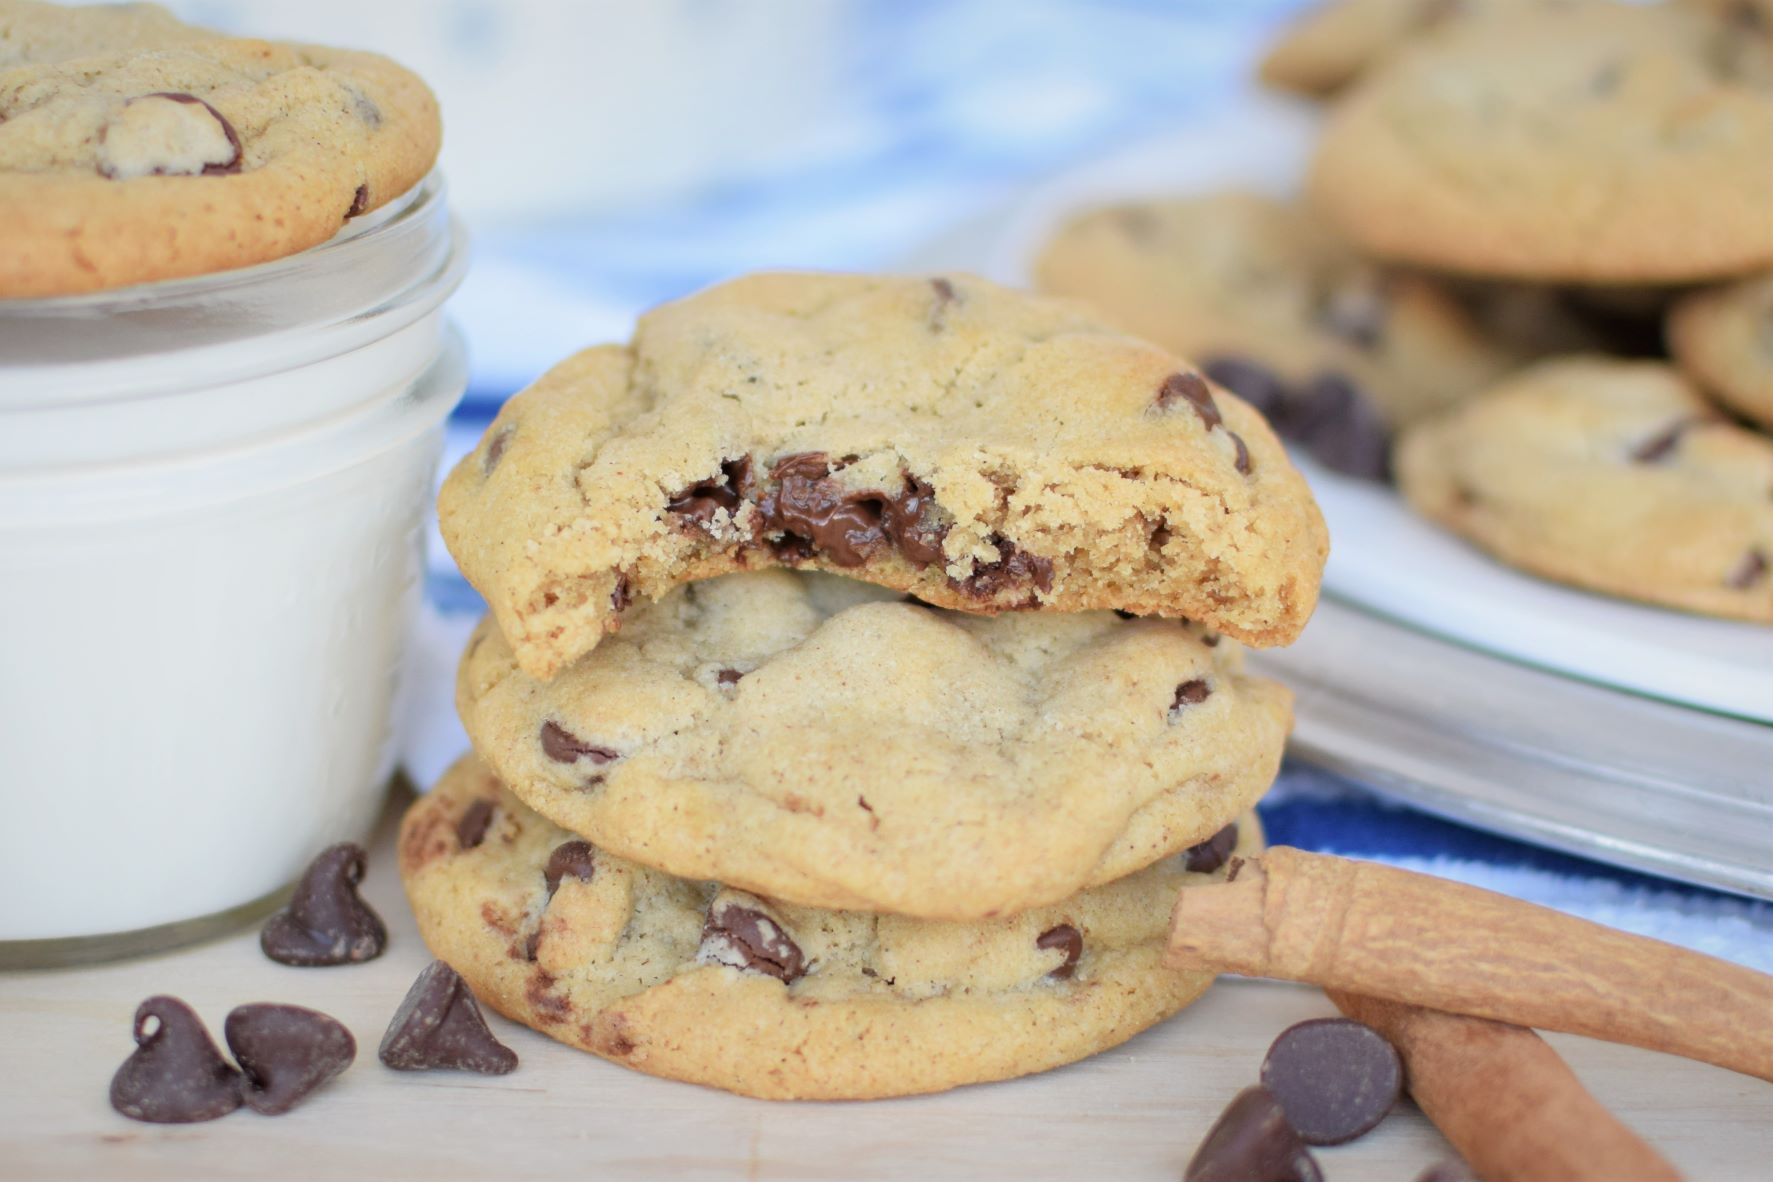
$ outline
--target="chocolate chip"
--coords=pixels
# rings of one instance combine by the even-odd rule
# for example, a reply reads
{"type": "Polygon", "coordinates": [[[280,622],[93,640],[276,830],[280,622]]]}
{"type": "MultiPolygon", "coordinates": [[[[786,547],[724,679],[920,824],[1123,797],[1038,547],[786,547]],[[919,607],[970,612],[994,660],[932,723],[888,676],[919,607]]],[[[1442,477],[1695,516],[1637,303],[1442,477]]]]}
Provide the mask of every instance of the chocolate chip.
{"type": "Polygon", "coordinates": [[[1208,430],[1221,425],[1223,421],[1207,383],[1200,375],[1190,372],[1178,372],[1166,377],[1160,388],[1157,398],[1157,406],[1167,410],[1178,401],[1185,401],[1194,409],[1208,430]]]}
{"type": "Polygon", "coordinates": [[[1184,867],[1187,871],[1199,873],[1210,873],[1217,870],[1226,863],[1238,842],[1238,826],[1234,823],[1223,828],[1208,839],[1185,850],[1183,856],[1184,867]]]}
{"type": "Polygon", "coordinates": [[[495,808],[494,803],[485,797],[474,801],[458,818],[456,832],[460,848],[465,851],[477,848],[485,839],[495,808]]]}
{"type": "Polygon", "coordinates": [[[544,870],[544,877],[547,893],[550,898],[555,894],[563,877],[570,875],[586,883],[593,879],[595,866],[593,846],[582,840],[570,840],[556,847],[551,854],[544,870]]]}
{"type": "Polygon", "coordinates": [[[1235,447],[1235,457],[1234,466],[1240,474],[1249,475],[1252,471],[1249,453],[1243,438],[1233,431],[1230,435],[1235,447]]]}
{"type": "Polygon", "coordinates": [[[1374,276],[1366,275],[1337,284],[1325,294],[1317,313],[1317,320],[1328,332],[1365,351],[1376,349],[1382,339],[1388,309],[1382,282],[1374,276]]]}
{"type": "Polygon", "coordinates": [[[887,534],[901,555],[914,566],[920,569],[945,560],[943,544],[948,527],[934,520],[936,507],[932,486],[905,473],[904,488],[897,496],[887,501],[883,525],[887,534]]]}
{"type": "Polygon", "coordinates": [[[514,431],[513,427],[506,426],[494,434],[487,444],[482,464],[483,474],[489,475],[499,463],[514,431]]]}
{"type": "Polygon", "coordinates": [[[716,678],[717,684],[723,686],[735,685],[743,678],[744,673],[738,669],[726,668],[718,671],[716,678]]]}
{"type": "Polygon", "coordinates": [[[858,566],[889,544],[885,528],[888,502],[883,492],[850,490],[830,476],[832,469],[824,453],[791,454],[778,460],[770,471],[775,486],[760,499],[759,508],[767,529],[803,541],[841,568],[858,566]]]}
{"type": "Polygon", "coordinates": [[[1295,1131],[1290,1127],[1277,1100],[1264,1088],[1257,1086],[1240,1092],[1212,1126],[1185,1170],[1183,1182],[1322,1182],[1322,1174],[1313,1156],[1295,1131]]]}
{"type": "Polygon", "coordinates": [[[1272,370],[1248,358],[1232,356],[1221,356],[1207,361],[1203,367],[1205,373],[1215,383],[1232,392],[1273,423],[1280,416],[1290,396],[1289,385],[1272,370]]]}
{"type": "Polygon", "coordinates": [[[1202,644],[1208,647],[1217,647],[1221,641],[1221,636],[1216,633],[1209,632],[1203,634],[1200,638],[1202,644]]]}
{"type": "Polygon", "coordinates": [[[619,758],[619,753],[612,749],[586,742],[553,721],[546,721],[540,729],[540,742],[545,755],[554,762],[573,763],[587,758],[595,765],[606,764],[619,758]]]}
{"type": "Polygon", "coordinates": [[[944,277],[938,277],[930,279],[938,304],[945,304],[953,301],[957,298],[956,293],[951,281],[944,277]]]}
{"type": "Polygon", "coordinates": [[[372,129],[377,129],[383,124],[383,115],[378,105],[366,95],[354,87],[347,87],[351,95],[355,114],[365,125],[372,129]]]}
{"type": "Polygon", "coordinates": [[[1764,579],[1769,569],[1768,559],[1764,553],[1757,549],[1750,549],[1726,577],[1726,586],[1738,590],[1747,590],[1752,588],[1764,579]]]}
{"type": "Polygon", "coordinates": [[[323,851],[308,867],[296,887],[289,905],[269,918],[260,932],[261,949],[267,957],[280,963],[305,967],[360,963],[381,955],[388,937],[382,919],[360,898],[357,889],[366,869],[366,854],[362,847],[353,843],[338,843],[323,851]]]}
{"type": "Polygon", "coordinates": [[[1039,950],[1060,950],[1063,954],[1063,962],[1046,975],[1051,978],[1063,980],[1072,978],[1082,953],[1083,945],[1082,935],[1077,928],[1069,924],[1060,924],[1041,933],[1034,942],[1039,950]]]}
{"type": "MultiPolygon", "coordinates": [[[[130,100],[130,105],[148,99],[163,99],[182,104],[200,106],[216,121],[223,133],[230,150],[227,160],[204,163],[199,171],[201,175],[209,176],[234,174],[241,171],[243,152],[240,137],[230,121],[208,102],[192,94],[181,92],[154,92],[130,100]]],[[[155,167],[142,174],[133,169],[121,171],[101,167],[100,172],[109,177],[132,175],[168,175],[165,167],[155,167]]],[[[182,172],[169,175],[197,175],[196,173],[182,172]]],[[[108,128],[100,134],[103,139],[108,128]]]]}
{"type": "Polygon", "coordinates": [[[293,1005],[251,1004],[235,1008],[225,1019],[224,1036],[243,1074],[242,1095],[246,1104],[261,1114],[276,1115],[289,1111],[308,1095],[341,1073],[355,1060],[356,1044],[348,1029],[326,1014],[293,1005]]]}
{"type": "Polygon", "coordinates": [[[717,514],[723,511],[730,516],[736,514],[751,483],[751,461],[748,455],[736,459],[721,461],[719,476],[692,485],[668,499],[667,511],[706,530],[711,528],[717,514]]]}
{"type": "Polygon", "coordinates": [[[946,278],[938,277],[930,280],[935,297],[929,315],[929,326],[932,332],[939,331],[944,328],[948,306],[958,301],[958,295],[951,281],[946,278]]]}
{"type": "Polygon", "coordinates": [[[367,183],[362,183],[355,190],[352,202],[345,215],[345,221],[349,220],[364,213],[369,208],[369,187],[367,183]]]}
{"type": "Polygon", "coordinates": [[[1283,1032],[1272,1045],[1261,1068],[1261,1082],[1281,1106],[1290,1125],[1307,1144],[1337,1145],[1354,1139],[1376,1127],[1397,1102],[1403,1086],[1402,1062],[1395,1048],[1374,1029],[1345,1017],[1302,1021],[1283,1032]]]}
{"type": "Polygon", "coordinates": [[[1631,453],[1631,460],[1640,463],[1656,463],[1666,458],[1674,452],[1685,433],[1698,423],[1694,418],[1681,418],[1670,423],[1661,430],[1638,445],[1631,453]]]}
{"type": "Polygon", "coordinates": [[[1113,609],[1113,614],[1118,618],[1124,620],[1130,620],[1138,618],[1135,613],[1121,609],[1113,609]]]}
{"type": "Polygon", "coordinates": [[[801,949],[774,919],[762,912],[725,900],[719,900],[711,908],[704,927],[699,956],[713,962],[770,976],[790,984],[806,974],[806,963],[801,949]]]}
{"type": "Polygon", "coordinates": [[[1300,393],[1296,403],[1276,426],[1284,436],[1298,442],[1316,460],[1333,471],[1358,478],[1382,482],[1390,479],[1389,432],[1376,407],[1354,383],[1337,373],[1323,373],[1312,379],[1300,393]]]}
{"type": "Polygon", "coordinates": [[[1415,1182],[1476,1182],[1475,1177],[1462,1162],[1449,1160],[1433,1164],[1418,1175],[1415,1182]]]}
{"type": "Polygon", "coordinates": [[[165,995],[149,997],[137,1007],[132,1034],[138,1047],[116,1071],[110,1086],[110,1104],[120,1114],[135,1120],[158,1123],[186,1123],[211,1120],[230,1113],[242,1103],[239,1073],[225,1061],[198,1017],[184,1002],[165,995]]]}
{"type": "Polygon", "coordinates": [[[1205,679],[1192,679],[1177,685],[1173,701],[1168,711],[1169,719],[1173,722],[1186,706],[1199,704],[1207,700],[1213,690],[1205,679]]]}
{"type": "Polygon", "coordinates": [[[999,558],[994,562],[982,565],[976,564],[971,575],[961,581],[950,580],[951,584],[967,595],[982,599],[995,598],[1004,591],[1026,587],[1031,583],[1042,592],[1051,590],[1053,565],[1050,560],[1030,554],[1001,536],[994,536],[991,543],[998,548],[999,558]]]}
{"type": "Polygon", "coordinates": [[[519,1064],[516,1054],[497,1040],[487,1026],[475,998],[460,976],[443,961],[433,961],[417,978],[393,1018],[379,1048],[379,1057],[386,1066],[399,1070],[458,1069],[487,1074],[507,1074],[519,1064]]]}

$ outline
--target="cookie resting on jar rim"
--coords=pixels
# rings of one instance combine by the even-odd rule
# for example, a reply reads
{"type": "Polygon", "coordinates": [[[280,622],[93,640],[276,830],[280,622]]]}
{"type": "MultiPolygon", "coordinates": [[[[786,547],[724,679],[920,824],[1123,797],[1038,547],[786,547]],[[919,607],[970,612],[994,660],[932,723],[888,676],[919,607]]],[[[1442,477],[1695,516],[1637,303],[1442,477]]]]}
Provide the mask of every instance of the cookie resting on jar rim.
{"type": "Polygon", "coordinates": [[[465,244],[436,174],[320,245],[258,266],[79,295],[0,301],[0,694],[10,766],[2,795],[9,820],[0,837],[0,968],[120,955],[196,939],[270,905],[321,847],[369,832],[394,765],[392,735],[402,651],[422,581],[422,523],[446,418],[466,385],[462,347],[441,308],[465,270],[465,244]]]}

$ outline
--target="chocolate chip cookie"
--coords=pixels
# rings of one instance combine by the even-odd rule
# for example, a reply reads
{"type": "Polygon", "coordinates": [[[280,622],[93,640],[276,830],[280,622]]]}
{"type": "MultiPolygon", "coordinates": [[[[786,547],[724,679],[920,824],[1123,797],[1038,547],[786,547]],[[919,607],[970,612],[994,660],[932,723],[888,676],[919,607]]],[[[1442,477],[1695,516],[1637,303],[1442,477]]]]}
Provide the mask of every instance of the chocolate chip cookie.
{"type": "Polygon", "coordinates": [[[1315,502],[1260,416],[1163,350],[1105,327],[1075,304],[1032,297],[968,277],[920,279],[824,274],[763,274],[732,281],[644,315],[631,345],[591,349],[564,362],[506,405],[478,448],[450,474],[438,504],[443,535],[468,579],[482,592],[527,673],[549,678],[621,625],[626,609],[692,580],[751,567],[788,566],[833,570],[966,611],[1114,609],[1191,618],[1253,645],[1288,643],[1314,607],[1328,540],[1315,502]]]}
{"type": "Polygon", "coordinates": [[[1317,203],[1358,246],[1386,259],[1473,274],[1553,282],[1670,283],[1733,276],[1773,265],[1773,160],[1763,147],[1773,136],[1773,73],[1766,40],[1694,6],[1595,3],[1589,0],[1491,20],[1462,22],[1396,53],[1330,112],[1311,172],[1310,189],[1317,203]]]}
{"type": "Polygon", "coordinates": [[[1122,327],[1199,362],[1208,375],[1257,406],[1285,436],[1285,407],[1321,384],[1346,385],[1394,426],[1432,412],[1492,383],[1522,358],[1484,339],[1458,302],[1426,278],[1383,271],[1358,257],[1304,207],[1251,193],[1224,191],[1192,196],[1130,203],[1088,211],[1063,226],[1041,253],[1034,270],[1042,290],[1085,300],[1122,327]]]}
{"type": "Polygon", "coordinates": [[[1773,277],[1762,276],[1688,295],[1671,307],[1667,323],[1668,342],[1679,367],[1730,408],[1768,428],[1773,428],[1773,277]]]}
{"type": "Polygon", "coordinates": [[[156,5],[136,4],[65,8],[32,0],[0,0],[0,298],[70,294],[245,266],[295,253],[332,237],[348,219],[379,207],[414,186],[435,162],[441,132],[436,104],[422,81],[378,55],[231,38],[181,23],[156,5]]]}
{"type": "Polygon", "coordinates": [[[1551,6],[1569,0],[1322,0],[1299,15],[1270,46],[1259,66],[1259,77],[1267,85],[1321,99],[1343,90],[1403,46],[1459,20],[1496,17],[1551,6]]]}
{"type": "MultiPolygon", "coordinates": [[[[621,858],[549,823],[528,809],[470,757],[409,809],[399,836],[400,871],[426,943],[493,1008],[558,1040],[640,1071],[766,1098],[863,1099],[927,1092],[1046,1070],[1113,1046],[1186,1006],[1208,986],[1210,976],[1169,971],[1161,963],[1171,906],[1181,886],[1210,880],[1177,858],[1014,918],[955,923],[793,906],[714,883],[672,877],[621,858]]],[[[1238,849],[1248,855],[1261,847],[1253,816],[1239,821],[1238,849]]]]}
{"type": "Polygon", "coordinates": [[[936,610],[879,588],[830,575],[765,570],[696,583],[633,611],[622,631],[549,683],[524,675],[498,629],[484,624],[469,644],[458,682],[458,706],[477,751],[528,805],[605,849],[684,878],[713,880],[812,906],[885,911],[953,920],[977,919],[1046,905],[1206,839],[1252,805],[1275,777],[1290,721],[1290,695],[1283,686],[1243,674],[1236,645],[1179,621],[1122,619],[1111,613],[1038,613],[988,617],[936,610]]]}
{"type": "Polygon", "coordinates": [[[1719,616],[1773,622],[1773,442],[1718,415],[1675,371],[1661,364],[1589,357],[1543,363],[1439,419],[1418,424],[1401,439],[1397,457],[1399,485],[1413,507],[1511,564],[1556,580],[1617,595],[1719,616]]]}

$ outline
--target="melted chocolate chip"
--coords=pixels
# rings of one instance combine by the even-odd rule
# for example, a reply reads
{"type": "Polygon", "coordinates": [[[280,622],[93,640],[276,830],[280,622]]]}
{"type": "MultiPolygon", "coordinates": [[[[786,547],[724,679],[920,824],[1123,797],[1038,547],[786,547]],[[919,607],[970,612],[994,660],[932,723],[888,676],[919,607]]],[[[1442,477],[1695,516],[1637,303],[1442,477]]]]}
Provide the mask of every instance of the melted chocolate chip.
{"type": "Polygon", "coordinates": [[[821,552],[838,567],[857,567],[889,544],[885,527],[888,499],[878,491],[852,491],[830,477],[831,467],[824,453],[800,453],[780,458],[770,472],[775,485],[758,503],[767,529],[789,537],[801,539],[816,553],[821,552]]]}
{"type": "Polygon", "coordinates": [[[1183,866],[1188,871],[1198,873],[1210,873],[1217,870],[1225,864],[1236,847],[1238,839],[1238,826],[1234,823],[1225,827],[1206,840],[1186,849],[1183,854],[1183,866]]]}
{"type": "Polygon", "coordinates": [[[1178,685],[1168,712],[1172,722],[1186,706],[1202,703],[1210,696],[1212,691],[1208,682],[1202,679],[1192,679],[1178,685]]]}
{"type": "Polygon", "coordinates": [[[1185,1170],[1183,1182],[1322,1182],[1322,1173],[1306,1145],[1288,1123],[1279,1103],[1266,1089],[1258,1086],[1242,1090],[1212,1126],[1185,1170]]]}
{"type": "Polygon", "coordinates": [[[619,758],[619,753],[612,749],[586,742],[553,721],[546,721],[540,729],[540,741],[544,754],[553,761],[563,763],[573,763],[585,758],[595,765],[606,764],[619,758]]]}
{"type": "Polygon", "coordinates": [[[690,486],[668,499],[667,511],[705,530],[710,529],[719,512],[736,515],[751,484],[751,461],[748,455],[736,459],[721,461],[719,476],[690,486]]]}
{"type": "Polygon", "coordinates": [[[399,1070],[458,1069],[487,1074],[506,1074],[519,1065],[517,1055],[498,1041],[488,1028],[478,1004],[460,976],[443,961],[434,961],[419,975],[394,1016],[380,1045],[379,1056],[384,1065],[399,1070]]]}
{"type": "Polygon", "coordinates": [[[716,677],[717,685],[728,686],[736,685],[743,677],[744,673],[738,669],[726,668],[718,671],[716,677]]]}
{"type": "Polygon", "coordinates": [[[910,563],[919,569],[944,561],[943,544],[948,528],[935,520],[935,503],[932,486],[906,473],[904,477],[904,488],[897,496],[887,501],[884,522],[885,531],[901,555],[910,563]]]}
{"type": "Polygon", "coordinates": [[[236,1008],[225,1018],[224,1037],[243,1073],[242,1094],[245,1104],[261,1114],[282,1114],[343,1071],[355,1060],[356,1040],[343,1025],[326,1014],[293,1005],[253,1004],[236,1008]]]}
{"type": "Polygon", "coordinates": [[[1232,392],[1276,425],[1290,397],[1289,385],[1272,370],[1248,358],[1223,356],[1208,360],[1203,367],[1205,373],[1215,383],[1232,392]]]}
{"type": "Polygon", "coordinates": [[[1082,936],[1077,928],[1069,924],[1060,924],[1041,933],[1034,942],[1038,950],[1060,950],[1063,954],[1062,963],[1047,974],[1050,978],[1063,980],[1071,978],[1081,957],[1083,946],[1082,936]]]}
{"type": "MultiPolygon", "coordinates": [[[[959,591],[978,599],[994,599],[1005,591],[1024,588],[1031,584],[1043,592],[1051,590],[1053,566],[1050,560],[1027,553],[1010,541],[999,536],[992,539],[1000,557],[993,563],[975,566],[973,572],[963,580],[949,580],[959,591]]],[[[1036,598],[1031,594],[1027,597],[1032,601],[1036,598]]]]}
{"type": "Polygon", "coordinates": [[[1681,418],[1670,423],[1661,430],[1638,445],[1631,453],[1631,460],[1640,463],[1656,463],[1670,456],[1676,449],[1685,433],[1697,424],[1697,420],[1690,418],[1681,418]]]}
{"type": "Polygon", "coordinates": [[[1769,569],[1768,559],[1764,553],[1757,549],[1750,549],[1726,577],[1726,586],[1738,590],[1749,590],[1765,579],[1769,569]]]}
{"type": "Polygon", "coordinates": [[[230,1113],[242,1103],[239,1073],[225,1061],[197,1015],[179,999],[162,995],[145,999],[135,1013],[133,1034],[137,1047],[116,1072],[110,1086],[110,1104],[121,1114],[134,1120],[157,1123],[186,1123],[211,1120],[230,1113]]]}
{"type": "Polygon", "coordinates": [[[495,808],[494,801],[482,798],[474,801],[457,820],[456,832],[460,848],[465,851],[477,848],[485,840],[495,808]]]}
{"type": "Polygon", "coordinates": [[[347,221],[364,213],[369,208],[369,187],[367,183],[363,183],[356,188],[351,205],[346,212],[344,219],[347,221]]]}
{"type": "Polygon", "coordinates": [[[1222,425],[1223,421],[1210,389],[1205,381],[1200,375],[1190,372],[1180,372],[1166,376],[1157,396],[1157,406],[1167,410],[1180,400],[1192,406],[1208,430],[1222,425]]]}
{"type": "Polygon", "coordinates": [[[544,877],[547,893],[550,898],[555,894],[562,879],[569,875],[583,882],[589,882],[593,879],[595,867],[593,846],[582,840],[570,840],[553,849],[544,870],[544,877]]]}
{"type": "Polygon", "coordinates": [[[763,912],[728,901],[717,901],[710,911],[703,930],[700,954],[705,960],[767,975],[790,984],[804,975],[807,967],[802,951],[777,922],[763,912]]]}
{"type": "Polygon", "coordinates": [[[1375,1030],[1349,1018],[1329,1018],[1303,1021],[1285,1030],[1271,1046],[1261,1070],[1261,1082],[1281,1106],[1287,1121],[1305,1142],[1312,1145],[1338,1145],[1354,1139],[1375,1128],[1397,1103],[1403,1087],[1403,1068],[1397,1050],[1375,1030]]]}
{"type": "Polygon", "coordinates": [[[307,967],[359,963],[380,956],[388,937],[382,920],[361,898],[356,890],[367,868],[364,848],[353,843],[339,843],[323,851],[306,869],[288,906],[269,918],[261,931],[260,941],[263,954],[279,963],[307,967]]]}

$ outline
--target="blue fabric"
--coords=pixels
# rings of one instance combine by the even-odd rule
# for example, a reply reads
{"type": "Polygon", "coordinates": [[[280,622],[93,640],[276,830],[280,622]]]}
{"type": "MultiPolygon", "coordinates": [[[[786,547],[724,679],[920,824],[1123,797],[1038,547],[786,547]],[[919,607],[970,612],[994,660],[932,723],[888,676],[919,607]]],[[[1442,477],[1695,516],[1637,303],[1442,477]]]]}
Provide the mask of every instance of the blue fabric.
{"type": "MultiPolygon", "coordinates": [[[[854,5],[856,43],[844,47],[860,101],[780,175],[706,186],[662,204],[616,212],[595,221],[516,228],[478,227],[475,271],[456,306],[474,357],[470,391],[451,428],[450,457],[466,452],[504,399],[571,348],[621,336],[635,311],[747,269],[788,266],[858,269],[885,267],[946,225],[1011,199],[1021,187],[1116,146],[1208,114],[1245,84],[1255,47],[1296,0],[1083,2],[1079,0],[882,0],[854,5]]],[[[1272,841],[1431,869],[1773,970],[1773,906],[1672,884],[1476,831],[1387,803],[1356,786],[1311,768],[1290,767],[1262,812],[1272,841]]],[[[435,611],[454,621],[479,613],[483,605],[434,543],[428,592],[435,611]]],[[[431,762],[462,741],[449,720],[431,717],[424,742],[431,762]]],[[[437,660],[447,666],[456,633],[444,627],[437,660]]],[[[447,696],[430,713],[448,714],[447,696]]]]}

